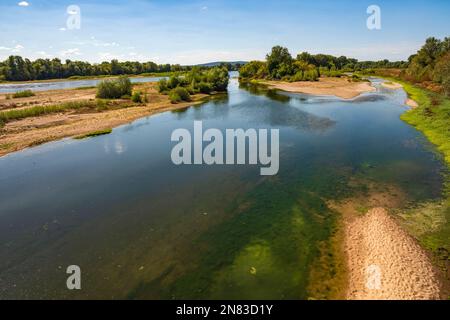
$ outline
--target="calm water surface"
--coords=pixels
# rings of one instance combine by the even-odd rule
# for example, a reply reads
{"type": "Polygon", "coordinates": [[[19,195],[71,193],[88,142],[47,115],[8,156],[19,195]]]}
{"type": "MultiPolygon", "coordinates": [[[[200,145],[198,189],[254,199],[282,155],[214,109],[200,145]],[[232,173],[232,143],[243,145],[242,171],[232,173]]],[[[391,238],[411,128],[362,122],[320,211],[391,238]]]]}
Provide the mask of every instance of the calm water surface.
{"type": "MultiPolygon", "coordinates": [[[[38,91],[59,90],[64,89],[72,89],[76,88],[97,86],[100,82],[106,79],[87,79],[85,80],[71,80],[48,82],[34,82],[19,84],[0,84],[0,93],[15,93],[21,91],[27,90],[38,91]]],[[[165,77],[131,77],[130,79],[132,83],[136,83],[157,82],[165,77]]]]}
{"type": "Polygon", "coordinates": [[[342,199],[364,191],[364,187],[355,188],[355,180],[383,185],[395,185],[413,202],[440,197],[443,165],[422,135],[399,119],[404,110],[405,92],[383,90],[348,101],[332,98],[279,93],[251,87],[240,88],[236,80],[231,80],[228,96],[218,97],[200,106],[145,118],[115,129],[111,135],[81,141],[67,140],[48,144],[0,158],[0,298],[133,298],[142,299],[181,298],[304,299],[310,297],[310,269],[318,256],[319,243],[326,246],[338,216],[326,206],[326,200],[342,199]],[[203,120],[204,128],[280,128],[280,173],[274,177],[261,177],[256,166],[174,166],[170,159],[172,130],[179,128],[192,129],[194,120],[203,120]],[[66,267],[78,264],[82,270],[82,291],[70,292],[65,289],[66,267]]]}

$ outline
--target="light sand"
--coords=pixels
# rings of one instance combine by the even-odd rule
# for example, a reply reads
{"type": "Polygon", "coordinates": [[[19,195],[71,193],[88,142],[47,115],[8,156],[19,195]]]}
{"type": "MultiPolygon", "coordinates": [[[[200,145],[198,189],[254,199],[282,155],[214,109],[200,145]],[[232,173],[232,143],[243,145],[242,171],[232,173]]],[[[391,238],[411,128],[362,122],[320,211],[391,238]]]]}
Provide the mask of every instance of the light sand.
{"type": "Polygon", "coordinates": [[[296,82],[267,81],[261,82],[272,88],[278,89],[289,92],[310,94],[315,95],[330,95],[339,97],[345,99],[352,99],[364,93],[377,91],[369,82],[353,82],[347,78],[336,78],[326,77],[324,78],[320,78],[319,81],[313,82],[306,81],[296,82]]]}
{"type": "Polygon", "coordinates": [[[383,82],[381,85],[386,88],[394,90],[402,89],[403,87],[402,85],[397,83],[391,82],[383,82]]]}
{"type": "Polygon", "coordinates": [[[427,300],[440,298],[440,285],[429,258],[420,246],[406,232],[402,230],[383,208],[371,209],[365,216],[356,217],[347,223],[346,230],[345,250],[348,256],[349,285],[347,296],[348,300],[427,300]]]}
{"type": "MultiPolygon", "coordinates": [[[[155,84],[141,84],[134,88],[147,92],[149,103],[132,107],[115,110],[111,110],[100,112],[78,113],[70,110],[59,114],[52,114],[24,119],[7,123],[0,131],[0,156],[47,142],[90,133],[96,131],[113,128],[153,114],[173,110],[182,109],[200,103],[206,95],[198,95],[192,96],[193,102],[172,104],[167,96],[158,93],[155,84]]],[[[95,98],[96,89],[85,89],[81,90],[62,90],[39,92],[36,96],[27,98],[6,100],[5,95],[0,95],[0,111],[30,107],[36,105],[47,105],[70,101],[87,101],[95,98]]]]}
{"type": "Polygon", "coordinates": [[[407,105],[411,107],[412,108],[418,108],[419,106],[417,102],[409,98],[408,98],[405,103],[407,105]]]}
{"type": "MultiPolygon", "coordinates": [[[[395,90],[401,89],[404,87],[401,84],[393,82],[383,82],[381,85],[386,88],[388,89],[395,90]]],[[[408,98],[404,103],[412,108],[418,108],[419,106],[417,102],[410,98],[408,98]]]]}

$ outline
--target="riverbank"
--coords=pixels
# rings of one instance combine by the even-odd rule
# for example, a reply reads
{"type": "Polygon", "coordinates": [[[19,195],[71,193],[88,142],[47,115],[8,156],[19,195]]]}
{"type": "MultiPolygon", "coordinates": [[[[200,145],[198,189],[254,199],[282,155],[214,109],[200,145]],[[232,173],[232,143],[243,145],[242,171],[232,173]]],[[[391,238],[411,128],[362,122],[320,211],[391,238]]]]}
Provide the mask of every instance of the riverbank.
{"type": "Polygon", "coordinates": [[[270,88],[296,93],[301,93],[315,95],[329,95],[338,97],[344,99],[352,99],[364,93],[373,92],[377,90],[368,82],[354,82],[345,77],[341,78],[323,77],[316,81],[285,82],[281,81],[259,81],[259,83],[266,85],[270,88]]]}
{"type": "Polygon", "coordinates": [[[0,85],[17,85],[24,84],[22,85],[31,84],[49,83],[60,82],[76,81],[85,80],[100,80],[115,79],[121,76],[125,76],[129,78],[136,78],[159,77],[169,77],[175,74],[181,74],[184,72],[162,72],[160,73],[145,73],[137,75],[110,75],[88,76],[74,76],[67,78],[61,78],[41,80],[17,81],[0,81],[0,85]]]}
{"type": "MultiPolygon", "coordinates": [[[[441,280],[443,287],[443,296],[448,297],[450,290],[450,262],[449,258],[450,246],[448,240],[450,238],[450,186],[449,171],[441,173],[445,176],[442,198],[423,202],[398,210],[394,210],[394,214],[399,225],[411,235],[426,251],[431,253],[431,262],[442,272],[441,280]]],[[[442,155],[447,166],[450,169],[450,124],[450,100],[444,96],[393,77],[378,76],[389,81],[382,86],[391,89],[404,89],[408,96],[407,103],[412,108],[401,115],[401,119],[423,133],[428,140],[436,146],[438,152],[442,155]]]]}
{"type": "Polygon", "coordinates": [[[0,112],[6,112],[12,110],[22,110],[39,106],[49,107],[66,103],[73,103],[78,105],[95,106],[91,108],[68,109],[58,113],[50,113],[35,117],[31,117],[9,122],[0,128],[0,156],[44,143],[64,138],[81,136],[110,129],[146,116],[167,111],[181,109],[201,103],[207,95],[199,94],[191,96],[192,101],[176,104],[171,103],[168,96],[160,94],[155,83],[134,85],[135,90],[146,92],[149,103],[136,104],[126,100],[116,100],[108,102],[96,103],[95,97],[96,93],[96,88],[61,90],[56,90],[36,93],[33,97],[14,99],[7,99],[7,94],[0,94],[0,112]]]}

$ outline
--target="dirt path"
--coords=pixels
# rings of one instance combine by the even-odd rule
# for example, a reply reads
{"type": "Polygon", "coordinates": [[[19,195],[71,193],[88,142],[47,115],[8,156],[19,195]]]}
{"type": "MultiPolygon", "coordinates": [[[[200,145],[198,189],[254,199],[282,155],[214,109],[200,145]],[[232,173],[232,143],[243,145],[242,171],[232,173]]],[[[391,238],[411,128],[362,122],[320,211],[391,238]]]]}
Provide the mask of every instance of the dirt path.
{"type": "Polygon", "coordinates": [[[421,247],[404,231],[397,224],[388,214],[384,208],[377,208],[369,211],[366,215],[357,217],[347,223],[345,247],[348,257],[349,284],[347,300],[432,300],[440,298],[440,286],[433,268],[427,256],[421,247]]]}

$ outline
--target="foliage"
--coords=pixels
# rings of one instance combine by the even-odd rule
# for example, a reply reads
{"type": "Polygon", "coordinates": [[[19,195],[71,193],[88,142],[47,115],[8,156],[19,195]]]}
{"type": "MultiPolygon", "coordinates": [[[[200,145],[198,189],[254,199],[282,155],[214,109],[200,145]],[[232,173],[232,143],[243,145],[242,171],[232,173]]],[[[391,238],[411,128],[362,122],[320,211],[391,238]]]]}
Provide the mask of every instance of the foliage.
{"type": "Polygon", "coordinates": [[[187,71],[191,67],[183,67],[179,65],[172,65],[166,64],[162,65],[158,65],[152,62],[147,62],[143,63],[137,62],[121,62],[114,60],[97,64],[91,64],[87,62],[66,60],[64,64],[60,59],[38,59],[34,61],[17,56],[11,56],[5,61],[0,63],[0,78],[9,81],[22,81],[67,78],[77,79],[83,77],[92,77],[116,75],[137,75],[147,73],[151,74],[172,72],[187,71]]]}
{"type": "Polygon", "coordinates": [[[185,91],[189,94],[193,94],[200,93],[209,94],[213,92],[222,92],[227,90],[229,79],[228,69],[223,67],[217,67],[205,70],[201,70],[200,68],[194,67],[190,72],[186,72],[184,76],[173,76],[168,79],[161,79],[158,84],[159,92],[162,93],[169,94],[172,102],[186,101],[183,97],[185,91]],[[181,91],[177,92],[176,88],[183,88],[184,90],[182,95],[180,96],[181,91]]]}
{"type": "Polygon", "coordinates": [[[111,134],[112,133],[112,129],[107,129],[103,130],[100,130],[96,131],[86,134],[75,137],[75,139],[80,140],[88,138],[94,137],[111,134]]]}
{"type": "Polygon", "coordinates": [[[141,92],[142,91],[135,91],[131,97],[132,102],[137,103],[146,103],[148,102],[146,94],[141,92]]]}
{"type": "Polygon", "coordinates": [[[56,113],[61,112],[67,110],[75,110],[83,108],[90,108],[97,105],[96,102],[84,101],[79,102],[69,102],[61,104],[56,105],[44,106],[35,106],[30,108],[18,109],[14,109],[6,111],[0,112],[0,121],[5,123],[10,121],[23,119],[25,118],[38,116],[52,113],[56,113]]]}
{"type": "Polygon", "coordinates": [[[126,77],[122,77],[112,80],[107,80],[103,81],[98,85],[97,94],[97,98],[106,99],[118,99],[124,96],[131,96],[132,92],[132,85],[130,80],[126,77]]]}
{"type": "Polygon", "coordinates": [[[186,88],[180,87],[176,87],[169,92],[169,98],[172,103],[178,103],[184,101],[190,101],[190,95],[186,88]]]}
{"type": "Polygon", "coordinates": [[[23,98],[35,96],[35,92],[34,94],[31,90],[24,90],[26,91],[22,91],[16,92],[17,93],[13,94],[13,98],[23,98]]]}
{"type": "Polygon", "coordinates": [[[444,71],[449,69],[450,37],[448,37],[441,41],[441,40],[432,37],[427,39],[424,45],[417,53],[409,58],[410,63],[404,75],[404,79],[415,82],[421,82],[434,80],[435,81],[441,83],[446,81],[443,76],[444,71]]]}
{"type": "Polygon", "coordinates": [[[268,72],[267,65],[265,62],[257,61],[252,61],[240,68],[240,77],[244,78],[245,79],[263,79],[268,77],[268,72]]]}

